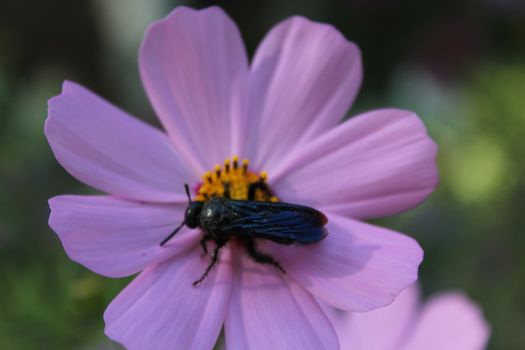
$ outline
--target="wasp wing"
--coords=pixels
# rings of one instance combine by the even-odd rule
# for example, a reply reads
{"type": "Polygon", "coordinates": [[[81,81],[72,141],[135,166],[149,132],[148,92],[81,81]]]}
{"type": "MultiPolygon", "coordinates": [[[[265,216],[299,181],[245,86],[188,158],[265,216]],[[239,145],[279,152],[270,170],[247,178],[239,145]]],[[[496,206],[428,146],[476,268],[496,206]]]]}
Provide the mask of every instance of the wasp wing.
{"type": "Polygon", "coordinates": [[[314,243],[320,241],[327,235],[327,231],[324,226],[327,222],[326,216],[318,210],[305,206],[280,202],[266,202],[234,200],[229,200],[224,204],[231,213],[234,213],[233,218],[221,229],[229,231],[234,235],[240,237],[254,237],[267,239],[284,244],[298,243],[303,244],[314,243]]]}

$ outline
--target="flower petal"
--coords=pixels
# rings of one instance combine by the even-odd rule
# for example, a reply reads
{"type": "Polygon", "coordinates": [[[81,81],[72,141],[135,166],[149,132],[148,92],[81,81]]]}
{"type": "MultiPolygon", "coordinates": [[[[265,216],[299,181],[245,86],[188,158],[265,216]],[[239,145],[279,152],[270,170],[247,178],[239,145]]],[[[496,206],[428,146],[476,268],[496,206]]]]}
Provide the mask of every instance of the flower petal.
{"type": "Polygon", "coordinates": [[[239,31],[233,21],[218,7],[212,7],[202,10],[195,10],[185,7],[177,7],[169,16],[151,25],[146,34],[140,51],[139,62],[142,79],[148,95],[156,112],[178,151],[201,173],[210,167],[230,156],[231,130],[231,115],[233,110],[232,97],[237,81],[248,72],[247,58],[239,31]]]}
{"type": "Polygon", "coordinates": [[[298,148],[308,141],[336,125],[343,117],[353,102],[361,82],[362,70],[360,51],[354,43],[348,41],[331,25],[312,22],[302,17],[292,17],[275,26],[267,35],[257,50],[251,67],[248,114],[251,123],[249,127],[252,133],[247,142],[248,156],[253,159],[256,167],[262,167],[270,173],[294,147],[298,148]]]}
{"type": "Polygon", "coordinates": [[[244,252],[234,253],[236,266],[229,309],[226,316],[225,326],[226,348],[230,350],[253,349],[339,349],[336,334],[328,319],[310,294],[270,266],[255,263],[245,256],[244,252]]]}
{"type": "MultiPolygon", "coordinates": [[[[228,303],[231,284],[231,263],[219,263],[205,280],[195,288],[192,284],[203,272],[208,264],[208,258],[200,259],[200,247],[196,247],[174,258],[147,269],[117,296],[108,307],[104,315],[106,326],[105,332],[111,338],[125,345],[127,349],[212,349],[220,332],[228,303]]],[[[223,249],[223,255],[227,260],[229,249],[223,249]]]]}
{"type": "Polygon", "coordinates": [[[411,112],[393,109],[383,109],[366,113],[351,119],[296,152],[284,166],[271,175],[272,186],[283,200],[318,207],[322,206],[328,211],[356,218],[381,217],[401,212],[415,206],[425,199],[436,187],[438,180],[436,161],[437,145],[428,137],[425,127],[419,118],[411,112]]]}
{"type": "Polygon", "coordinates": [[[75,177],[83,182],[100,190],[123,198],[157,202],[175,201],[186,202],[182,184],[198,177],[190,173],[185,165],[176,154],[167,136],[161,132],[136,119],[77,84],[65,81],[61,94],[49,100],[48,118],[45,127],[45,133],[55,156],[62,166],[75,177]]]}
{"type": "Polygon", "coordinates": [[[467,298],[461,294],[457,293],[448,293],[434,297],[427,302],[419,318],[411,329],[410,334],[407,341],[403,347],[403,350],[418,350],[422,349],[435,350],[447,349],[448,350],[480,350],[485,348],[489,338],[490,330],[478,306],[474,304],[467,298]]]}
{"type": "Polygon", "coordinates": [[[183,229],[165,247],[160,247],[159,243],[175,229],[184,217],[184,205],[152,204],[127,201],[107,196],[56,196],[49,201],[51,212],[49,224],[60,238],[69,257],[97,273],[111,277],[120,277],[130,275],[140,271],[146,267],[176,254],[197,242],[200,236],[198,231],[183,229]]]}
{"type": "MultiPolygon", "coordinates": [[[[403,349],[402,345],[406,335],[411,331],[417,310],[419,298],[419,292],[417,286],[413,286],[404,290],[395,300],[393,303],[385,307],[370,312],[362,313],[355,313],[343,312],[326,306],[324,310],[331,320],[337,332],[342,350],[366,350],[370,349],[381,350],[403,349]]],[[[427,349],[426,346],[420,349],[427,349]]]]}
{"type": "Polygon", "coordinates": [[[329,215],[328,236],[322,241],[308,246],[286,246],[271,244],[272,252],[288,273],[299,283],[316,297],[334,307],[348,311],[365,312],[391,303],[395,297],[417,279],[418,267],[422,261],[423,253],[419,245],[410,237],[382,228],[335,215],[329,215]]]}

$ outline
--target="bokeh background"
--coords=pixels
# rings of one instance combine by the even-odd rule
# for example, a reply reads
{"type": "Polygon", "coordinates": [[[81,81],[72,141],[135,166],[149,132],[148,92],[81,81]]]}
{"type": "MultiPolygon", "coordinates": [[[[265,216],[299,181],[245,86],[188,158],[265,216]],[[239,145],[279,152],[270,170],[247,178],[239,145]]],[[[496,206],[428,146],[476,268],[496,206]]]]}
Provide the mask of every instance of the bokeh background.
{"type": "Polygon", "coordinates": [[[379,223],[410,234],[420,242],[427,253],[420,272],[424,295],[452,289],[464,291],[481,306],[492,328],[491,349],[525,349],[525,2],[520,0],[437,1],[347,0],[180,2],[174,1],[110,0],[88,1],[52,0],[2,1],[0,5],[0,349],[119,349],[103,336],[102,314],[107,304],[129,280],[113,280],[98,276],[68,259],[55,235],[47,226],[48,210],[47,199],[57,194],[87,193],[91,190],[67,174],[54,159],[43,134],[48,98],[59,93],[63,79],[77,81],[137,116],[158,125],[141,86],[136,63],[138,49],[144,30],[151,21],[164,17],[175,6],[185,4],[196,7],[219,4],[230,14],[240,27],[250,54],[271,25],[293,14],[301,14],[315,20],[332,23],[362,49],[365,77],[361,92],[349,115],[372,108],[392,106],[416,111],[423,119],[440,147],[439,160],[441,185],[424,205],[404,215],[385,219],[379,223]]]}

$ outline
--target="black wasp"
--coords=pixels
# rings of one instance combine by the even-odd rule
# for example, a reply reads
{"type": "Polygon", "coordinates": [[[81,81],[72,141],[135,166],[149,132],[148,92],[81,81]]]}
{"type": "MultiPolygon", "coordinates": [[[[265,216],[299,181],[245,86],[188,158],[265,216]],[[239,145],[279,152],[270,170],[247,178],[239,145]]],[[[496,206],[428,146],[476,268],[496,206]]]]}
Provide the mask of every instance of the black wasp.
{"type": "MultiPolygon", "coordinates": [[[[203,251],[207,254],[206,242],[210,240],[214,241],[216,245],[212,255],[210,263],[201,277],[192,284],[195,286],[203,281],[218,260],[219,251],[232,237],[243,243],[249,256],[257,263],[271,264],[284,273],[286,272],[274,258],[256,249],[254,238],[267,239],[280,244],[289,245],[293,243],[302,244],[309,244],[321,241],[328,234],[325,226],[327,222],[326,216],[318,210],[305,206],[280,202],[269,202],[250,200],[234,200],[224,197],[213,197],[205,201],[192,201],[188,185],[184,184],[189,203],[185,213],[184,221],[168,236],[159,244],[163,246],[185,225],[191,229],[200,227],[204,235],[200,241],[203,251]]],[[[256,183],[250,186],[248,198],[253,199],[256,186],[262,183],[256,183]]]]}

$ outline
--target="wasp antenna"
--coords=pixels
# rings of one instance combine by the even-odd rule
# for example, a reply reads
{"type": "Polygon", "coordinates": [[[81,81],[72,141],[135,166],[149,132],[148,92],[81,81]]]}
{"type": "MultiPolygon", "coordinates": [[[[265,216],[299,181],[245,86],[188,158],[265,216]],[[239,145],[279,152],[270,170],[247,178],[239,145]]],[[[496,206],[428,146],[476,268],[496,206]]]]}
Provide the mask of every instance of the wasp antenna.
{"type": "Polygon", "coordinates": [[[191,205],[192,201],[191,199],[189,187],[187,183],[184,184],[186,195],[187,193],[188,200],[191,205]]]}
{"type": "Polygon", "coordinates": [[[165,245],[185,224],[185,221],[183,221],[173,232],[161,241],[160,245],[161,247],[165,245]]]}

